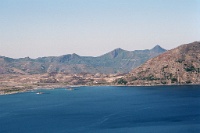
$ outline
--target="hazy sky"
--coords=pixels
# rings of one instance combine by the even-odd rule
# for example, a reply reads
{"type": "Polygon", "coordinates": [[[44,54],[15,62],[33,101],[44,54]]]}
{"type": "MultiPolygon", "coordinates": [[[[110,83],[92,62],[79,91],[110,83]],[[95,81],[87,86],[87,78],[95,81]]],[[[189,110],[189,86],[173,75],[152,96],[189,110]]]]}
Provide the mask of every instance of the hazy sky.
{"type": "Polygon", "coordinates": [[[99,56],[116,48],[120,48],[131,51],[139,49],[149,49],[158,44],[167,49],[170,49],[182,44],[200,40],[200,0],[0,0],[0,55],[17,58],[28,56],[34,58],[41,56],[54,56],[75,53],[83,55],[99,56]]]}

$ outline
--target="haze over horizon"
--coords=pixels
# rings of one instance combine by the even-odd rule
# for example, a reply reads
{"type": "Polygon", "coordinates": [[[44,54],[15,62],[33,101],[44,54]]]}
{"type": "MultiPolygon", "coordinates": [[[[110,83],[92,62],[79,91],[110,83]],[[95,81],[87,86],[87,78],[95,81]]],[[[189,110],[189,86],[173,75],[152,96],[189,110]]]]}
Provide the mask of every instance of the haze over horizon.
{"type": "Polygon", "coordinates": [[[29,57],[34,58],[45,56],[57,56],[67,54],[75,53],[82,56],[99,56],[114,49],[119,48],[130,51],[148,49],[152,49],[156,44],[166,49],[176,48],[179,45],[197,41],[199,41],[200,33],[200,0],[154,0],[152,1],[144,0],[67,0],[0,0],[0,55],[15,58],[29,57]]]}

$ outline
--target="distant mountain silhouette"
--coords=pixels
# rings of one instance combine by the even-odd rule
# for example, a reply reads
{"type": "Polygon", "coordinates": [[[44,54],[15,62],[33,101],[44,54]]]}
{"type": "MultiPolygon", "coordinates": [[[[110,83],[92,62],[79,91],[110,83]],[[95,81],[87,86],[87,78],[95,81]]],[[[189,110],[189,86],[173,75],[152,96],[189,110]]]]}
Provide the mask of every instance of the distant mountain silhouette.
{"type": "Polygon", "coordinates": [[[161,47],[162,46],[156,45],[155,47],[151,49],[151,51],[159,53],[165,52],[166,50],[161,47]]]}
{"type": "Polygon", "coordinates": [[[158,45],[153,48],[149,50],[143,50],[127,51],[120,48],[118,48],[101,56],[96,57],[86,56],[80,56],[76,54],[69,54],[61,56],[57,56],[41,57],[36,59],[32,59],[28,57],[24,58],[17,59],[7,58],[9,57],[0,56],[0,73],[3,74],[17,73],[24,74],[34,74],[49,73],[53,72],[64,73],[103,73],[107,74],[118,73],[127,73],[133,69],[139,66],[149,59],[154,57],[166,51],[158,45]]]}

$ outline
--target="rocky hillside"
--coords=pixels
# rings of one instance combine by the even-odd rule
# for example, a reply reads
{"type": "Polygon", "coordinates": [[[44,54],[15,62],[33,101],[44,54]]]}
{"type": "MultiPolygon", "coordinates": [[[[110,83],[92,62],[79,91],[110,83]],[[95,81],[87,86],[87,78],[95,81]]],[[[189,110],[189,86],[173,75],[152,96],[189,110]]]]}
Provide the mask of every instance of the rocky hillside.
{"type": "Polygon", "coordinates": [[[112,51],[108,53],[98,57],[92,57],[80,56],[76,54],[71,54],[60,56],[54,57],[56,56],[48,57],[43,57],[35,59],[27,58],[29,57],[18,59],[14,59],[6,57],[0,56],[0,74],[39,74],[56,72],[59,73],[69,73],[73,74],[78,73],[102,73],[106,74],[119,73],[127,73],[131,71],[132,69],[137,67],[142,64],[149,59],[154,57],[166,51],[158,45],[153,48],[149,50],[145,50],[127,51],[119,48],[112,51]]]}
{"type": "Polygon", "coordinates": [[[193,42],[193,43],[182,45],[174,49],[167,51],[160,55],[156,57],[149,60],[142,65],[138,67],[131,72],[122,79],[118,79],[118,83],[132,85],[150,85],[177,84],[200,84],[200,42],[193,42]]]}

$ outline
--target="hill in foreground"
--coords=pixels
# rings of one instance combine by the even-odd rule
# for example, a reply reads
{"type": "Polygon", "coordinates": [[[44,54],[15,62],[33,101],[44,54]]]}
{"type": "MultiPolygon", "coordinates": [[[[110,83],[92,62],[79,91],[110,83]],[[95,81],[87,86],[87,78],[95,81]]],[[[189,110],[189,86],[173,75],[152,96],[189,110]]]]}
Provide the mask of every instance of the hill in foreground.
{"type": "Polygon", "coordinates": [[[160,55],[156,57],[149,60],[142,65],[138,67],[128,74],[121,79],[118,79],[118,83],[122,84],[135,85],[163,85],[168,84],[166,85],[175,84],[200,84],[200,42],[193,42],[193,43],[182,45],[178,47],[171,50],[167,51],[160,55]]]}

